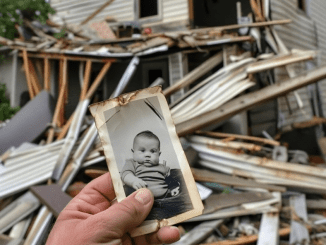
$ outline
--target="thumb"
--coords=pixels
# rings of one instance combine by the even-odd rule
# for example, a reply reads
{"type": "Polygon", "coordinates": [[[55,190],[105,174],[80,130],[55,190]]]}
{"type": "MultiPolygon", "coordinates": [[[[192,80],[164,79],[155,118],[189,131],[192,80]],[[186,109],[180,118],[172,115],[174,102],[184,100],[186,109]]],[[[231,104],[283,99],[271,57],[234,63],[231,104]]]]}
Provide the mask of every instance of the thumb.
{"type": "MultiPolygon", "coordinates": [[[[134,193],[133,193],[122,201],[113,205],[106,210],[94,216],[100,215],[101,219],[100,223],[105,231],[107,236],[111,238],[117,239],[122,237],[126,232],[140,225],[145,219],[148,215],[153,205],[154,199],[153,195],[149,189],[143,188],[134,193]]],[[[97,222],[97,227],[99,224],[97,222]]]]}

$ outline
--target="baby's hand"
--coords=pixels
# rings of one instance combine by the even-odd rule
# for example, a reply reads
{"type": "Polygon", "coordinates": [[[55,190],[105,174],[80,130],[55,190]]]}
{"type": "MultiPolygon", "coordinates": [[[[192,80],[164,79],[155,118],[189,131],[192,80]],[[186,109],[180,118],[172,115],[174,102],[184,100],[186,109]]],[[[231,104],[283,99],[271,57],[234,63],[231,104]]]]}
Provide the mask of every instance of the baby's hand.
{"type": "Polygon", "coordinates": [[[132,185],[132,187],[136,190],[143,188],[146,188],[147,187],[147,183],[139,178],[136,179],[138,180],[135,179],[132,185]]]}

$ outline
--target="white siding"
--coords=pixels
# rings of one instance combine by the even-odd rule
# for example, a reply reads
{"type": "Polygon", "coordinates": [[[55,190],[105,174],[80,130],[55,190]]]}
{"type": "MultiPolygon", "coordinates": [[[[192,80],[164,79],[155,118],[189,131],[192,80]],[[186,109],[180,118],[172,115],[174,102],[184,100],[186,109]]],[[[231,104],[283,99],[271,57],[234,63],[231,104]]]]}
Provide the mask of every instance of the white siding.
{"type": "MultiPolygon", "coordinates": [[[[58,12],[51,18],[58,23],[63,24],[62,18],[68,23],[72,24],[76,24],[80,23],[85,19],[97,9],[103,5],[107,0],[51,0],[51,6],[58,12]]],[[[134,16],[135,5],[137,0],[115,0],[107,7],[94,18],[94,20],[102,20],[108,16],[115,18],[118,22],[133,21],[137,19],[137,16],[134,16]]],[[[162,24],[174,22],[181,22],[189,20],[189,13],[188,0],[161,0],[162,12],[162,19],[154,24],[162,24]]]]}
{"type": "MultiPolygon", "coordinates": [[[[107,0],[52,0],[50,5],[58,12],[53,16],[52,20],[58,23],[64,23],[60,20],[63,19],[67,22],[65,23],[74,24],[79,24],[84,20],[96,10],[102,6],[107,0]]],[[[103,20],[104,18],[109,16],[114,18],[118,21],[134,21],[134,4],[133,0],[115,0],[94,18],[94,20],[103,20]]]]}
{"type": "Polygon", "coordinates": [[[189,13],[188,0],[162,0],[163,2],[163,18],[162,22],[165,23],[173,22],[178,21],[185,21],[189,19],[189,13]]]}

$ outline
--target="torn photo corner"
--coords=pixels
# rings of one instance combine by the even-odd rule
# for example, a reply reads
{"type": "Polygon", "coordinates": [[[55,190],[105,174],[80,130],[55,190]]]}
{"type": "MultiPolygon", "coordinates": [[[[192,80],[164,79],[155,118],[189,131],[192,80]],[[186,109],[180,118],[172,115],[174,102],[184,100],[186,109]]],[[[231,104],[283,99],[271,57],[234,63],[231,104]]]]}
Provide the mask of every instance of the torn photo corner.
{"type": "Polygon", "coordinates": [[[176,132],[167,102],[160,86],[157,86],[121,95],[118,97],[90,105],[89,109],[95,121],[102,144],[118,203],[135,191],[145,187],[151,190],[154,196],[154,204],[152,210],[143,224],[131,232],[131,236],[137,236],[154,232],[161,227],[175,224],[199,215],[203,213],[203,205],[184,152],[176,132]]]}

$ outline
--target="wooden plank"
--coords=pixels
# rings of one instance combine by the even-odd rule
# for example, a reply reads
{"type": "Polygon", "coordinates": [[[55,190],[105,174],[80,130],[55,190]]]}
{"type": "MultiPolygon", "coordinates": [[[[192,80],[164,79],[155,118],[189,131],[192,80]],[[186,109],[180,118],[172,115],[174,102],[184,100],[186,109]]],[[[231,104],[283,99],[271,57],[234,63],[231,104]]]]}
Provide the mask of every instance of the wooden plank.
{"type": "Polygon", "coordinates": [[[44,59],[44,89],[48,91],[49,93],[50,91],[51,86],[50,81],[50,74],[51,72],[50,67],[49,60],[46,56],[44,59]]]}
{"type": "Polygon", "coordinates": [[[224,208],[241,205],[241,204],[255,202],[267,200],[273,198],[273,195],[269,193],[255,192],[246,192],[242,193],[232,193],[224,194],[226,193],[220,194],[213,194],[206,199],[205,201],[205,205],[204,214],[210,213],[224,208]]]}
{"type": "MultiPolygon", "coordinates": [[[[165,34],[170,35],[175,35],[176,33],[180,35],[186,35],[198,33],[219,33],[230,30],[240,29],[244,27],[262,27],[276,25],[290,24],[292,21],[291,19],[287,19],[285,20],[277,20],[262,22],[258,22],[242,24],[228,25],[227,26],[213,27],[197,29],[194,29],[190,31],[166,32],[168,33],[165,34]]],[[[156,34],[158,35],[162,35],[161,32],[160,34],[156,34]]]]}
{"type": "Polygon", "coordinates": [[[175,245],[195,245],[206,239],[209,235],[223,223],[223,220],[213,220],[215,221],[210,221],[204,222],[196,226],[191,230],[181,237],[181,239],[175,243],[172,244],[175,245]]]}
{"type": "Polygon", "coordinates": [[[92,19],[98,14],[102,11],[114,1],[115,0],[110,0],[108,1],[101,6],[100,8],[95,11],[82,22],[81,22],[80,26],[81,24],[81,26],[86,24],[87,23],[92,19]]]}
{"type": "Polygon", "coordinates": [[[229,152],[229,150],[232,152],[240,153],[244,153],[244,150],[255,151],[260,151],[262,150],[262,146],[257,145],[249,143],[234,141],[233,142],[234,138],[230,137],[223,140],[194,135],[189,137],[190,142],[205,145],[210,148],[219,149],[224,149],[229,152]]]}
{"type": "Polygon", "coordinates": [[[234,99],[233,100],[218,108],[176,125],[176,130],[179,136],[183,136],[192,133],[201,128],[215,124],[241,112],[249,109],[264,102],[278,97],[288,93],[289,92],[308,85],[318,81],[322,79],[326,78],[326,65],[299,76],[288,80],[281,83],[268,86],[255,92],[252,92],[234,99]]]}
{"type": "MultiPolygon", "coordinates": [[[[204,245],[238,245],[251,244],[257,241],[259,236],[257,235],[253,235],[249,236],[245,236],[231,240],[220,241],[211,243],[207,243],[204,245]]],[[[288,236],[290,233],[290,228],[286,227],[288,228],[283,228],[278,231],[279,236],[281,237],[288,236]]]]}
{"type": "Polygon", "coordinates": [[[65,106],[67,98],[67,60],[65,59],[61,61],[60,72],[60,77],[59,90],[63,92],[63,97],[61,101],[60,100],[61,104],[59,106],[57,121],[56,122],[57,126],[62,127],[64,123],[65,106]]]}
{"type": "MultiPolygon", "coordinates": [[[[83,100],[86,99],[90,99],[100,84],[111,65],[111,62],[109,62],[105,64],[100,72],[92,84],[92,85],[87,93],[87,86],[88,88],[89,81],[86,81],[83,86],[81,94],[80,99],[83,97],[82,101],[83,100]]],[[[72,122],[73,117],[75,113],[73,113],[68,120],[66,124],[65,124],[57,138],[58,140],[64,138],[67,133],[70,126],[72,122]]],[[[85,73],[90,73],[91,69],[91,62],[90,60],[87,64],[85,73]]],[[[90,77],[89,76],[88,74],[85,74],[85,78],[86,76],[90,77]]]]}
{"type": "Polygon", "coordinates": [[[98,75],[92,84],[90,88],[85,97],[85,99],[90,99],[93,95],[103,79],[110,67],[112,63],[111,62],[107,62],[103,67],[98,75]]]}
{"type": "Polygon", "coordinates": [[[275,212],[279,210],[275,208],[270,206],[267,206],[259,208],[250,209],[246,209],[240,206],[236,206],[236,207],[227,208],[211,213],[198,216],[185,221],[183,222],[193,222],[204,221],[220,219],[235,217],[240,216],[253,215],[262,213],[267,212],[275,212]]]}
{"type": "Polygon", "coordinates": [[[249,65],[246,70],[248,74],[258,73],[259,72],[271,69],[282,66],[308,60],[311,60],[315,58],[317,54],[315,51],[300,51],[300,52],[289,54],[285,54],[276,56],[270,59],[260,61],[249,65]]]}
{"type": "Polygon", "coordinates": [[[306,205],[306,199],[304,194],[300,194],[302,195],[292,196],[290,198],[290,205],[292,208],[291,230],[289,244],[301,244],[308,245],[310,240],[309,233],[308,229],[305,226],[301,221],[307,222],[308,220],[307,210],[306,205]]]}
{"type": "Polygon", "coordinates": [[[26,49],[23,49],[23,53],[24,67],[26,78],[27,83],[30,97],[30,99],[33,99],[35,95],[34,92],[31,80],[31,78],[29,70],[29,64],[28,55],[26,49]]]}
{"type": "Polygon", "coordinates": [[[213,132],[199,131],[194,132],[199,135],[203,135],[213,137],[232,138],[245,140],[254,141],[275,146],[279,146],[280,144],[280,142],[273,140],[257,137],[244,135],[232,134],[220,132],[213,132]]]}
{"type": "Polygon", "coordinates": [[[326,208],[326,200],[322,199],[318,200],[306,200],[306,203],[307,209],[318,209],[325,210],[326,208]]]}
{"type": "Polygon", "coordinates": [[[41,91],[41,87],[38,79],[37,74],[32,61],[30,59],[28,63],[29,67],[30,73],[32,85],[35,92],[35,96],[36,95],[41,91]]]}
{"type": "Polygon", "coordinates": [[[173,42],[170,38],[162,37],[156,37],[151,39],[150,39],[143,43],[139,45],[139,43],[135,43],[130,45],[131,46],[127,46],[127,49],[134,53],[134,54],[145,50],[163,45],[167,45],[170,46],[173,42]]]}
{"type": "Polygon", "coordinates": [[[270,185],[262,184],[255,181],[231,176],[207,170],[202,170],[194,168],[191,169],[196,182],[197,181],[210,182],[214,183],[218,183],[226,185],[235,186],[259,188],[275,191],[285,192],[287,190],[283,187],[281,187],[270,185]]]}
{"type": "Polygon", "coordinates": [[[83,100],[85,97],[86,96],[89,84],[91,71],[92,66],[92,62],[91,60],[87,60],[86,62],[86,66],[85,69],[83,85],[80,97],[80,100],[83,100]]]}
{"type": "Polygon", "coordinates": [[[168,96],[180,89],[181,89],[189,85],[202,76],[219,64],[222,62],[223,56],[222,52],[219,52],[219,53],[210,58],[204,62],[192,71],[186,75],[179,81],[173,85],[167,88],[163,91],[164,96],[168,96]]]}
{"type": "MultiPolygon", "coordinates": [[[[39,58],[43,59],[45,58],[58,60],[67,59],[67,61],[78,61],[78,62],[82,61],[86,61],[91,60],[92,62],[103,63],[111,62],[115,62],[117,60],[114,58],[109,58],[97,57],[99,58],[93,57],[92,58],[86,57],[73,55],[69,55],[58,53],[49,53],[39,52],[37,53],[30,53],[27,55],[31,58],[39,58]]],[[[21,56],[23,56],[23,54],[18,54],[21,56]]]]}
{"type": "MultiPolygon", "coordinates": [[[[56,106],[54,113],[52,124],[55,126],[57,125],[60,112],[61,109],[62,111],[62,106],[64,102],[64,96],[66,85],[67,79],[63,79],[62,84],[61,84],[58,98],[56,106]]],[[[53,140],[54,132],[54,128],[51,128],[49,132],[49,135],[47,141],[48,144],[52,142],[53,140]]],[[[63,61],[63,67],[67,68],[67,61],[65,58],[63,61]]],[[[66,73],[63,68],[63,77],[66,73]]]]}
{"type": "Polygon", "coordinates": [[[258,240],[257,245],[278,245],[279,239],[279,232],[278,234],[279,226],[279,213],[277,212],[274,213],[272,212],[268,213],[264,213],[261,220],[259,232],[259,236],[258,240]]]}

